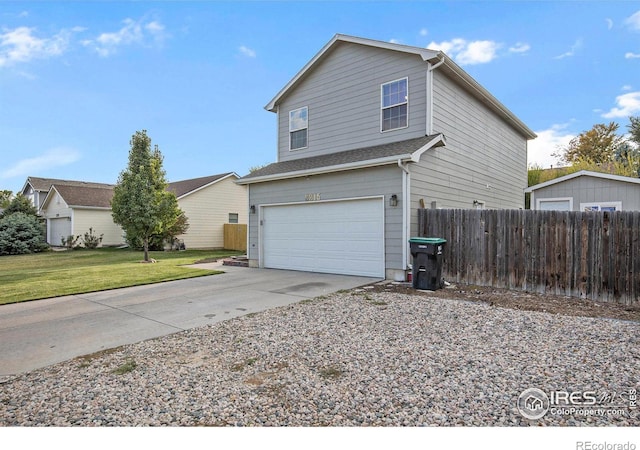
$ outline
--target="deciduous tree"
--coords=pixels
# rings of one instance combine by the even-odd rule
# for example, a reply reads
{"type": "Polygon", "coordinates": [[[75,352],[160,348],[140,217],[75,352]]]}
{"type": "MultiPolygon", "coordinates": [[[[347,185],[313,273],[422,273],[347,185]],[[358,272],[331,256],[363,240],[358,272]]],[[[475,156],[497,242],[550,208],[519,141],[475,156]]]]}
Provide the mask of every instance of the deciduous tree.
{"type": "Polygon", "coordinates": [[[179,207],[174,193],[167,191],[167,184],[164,171],[162,166],[163,158],[157,146],[152,151],[151,140],[144,129],[137,132],[131,137],[128,168],[121,172],[114,190],[114,195],[112,201],[112,214],[114,221],[122,227],[128,238],[141,240],[144,252],[144,261],[149,262],[149,244],[152,237],[164,235],[174,227],[182,212],[179,207]]]}

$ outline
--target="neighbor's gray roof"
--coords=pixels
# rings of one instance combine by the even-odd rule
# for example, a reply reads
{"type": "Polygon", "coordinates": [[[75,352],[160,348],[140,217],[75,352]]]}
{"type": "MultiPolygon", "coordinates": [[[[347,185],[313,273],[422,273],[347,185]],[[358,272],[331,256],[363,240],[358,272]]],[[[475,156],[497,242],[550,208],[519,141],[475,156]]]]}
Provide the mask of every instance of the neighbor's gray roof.
{"type": "Polygon", "coordinates": [[[203,187],[228,176],[234,174],[234,172],[227,172],[227,173],[179,181],[170,183],[167,188],[169,191],[174,193],[176,197],[180,197],[203,187]]]}
{"type": "MultiPolygon", "coordinates": [[[[66,204],[72,207],[84,207],[107,208],[111,208],[111,202],[114,192],[113,185],[91,186],[78,186],[59,184],[55,183],[52,185],[64,200],[66,204]]],[[[96,183],[88,183],[91,184],[98,184],[96,183]]]]}
{"type": "Polygon", "coordinates": [[[281,175],[285,176],[292,173],[318,170],[328,167],[337,167],[349,164],[360,163],[364,166],[366,162],[390,157],[408,155],[412,154],[441,136],[437,134],[403,141],[345,151],[324,155],[273,163],[240,178],[239,182],[246,181],[251,183],[252,179],[281,175]]]}
{"type": "Polygon", "coordinates": [[[61,186],[93,187],[98,188],[106,188],[111,187],[112,189],[114,185],[110,184],[89,182],[81,181],[46,178],[35,177],[29,176],[25,185],[30,184],[35,191],[48,191],[52,185],[61,186]]]}

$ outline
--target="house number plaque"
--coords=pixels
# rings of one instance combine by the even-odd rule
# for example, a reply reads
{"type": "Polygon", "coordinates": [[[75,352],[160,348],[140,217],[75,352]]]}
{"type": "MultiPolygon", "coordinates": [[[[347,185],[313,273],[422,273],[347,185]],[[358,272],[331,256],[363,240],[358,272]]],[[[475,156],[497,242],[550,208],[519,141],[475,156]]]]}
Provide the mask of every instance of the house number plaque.
{"type": "Polygon", "coordinates": [[[321,200],[321,196],[320,193],[308,193],[310,194],[305,194],[305,201],[317,201],[321,200]]]}

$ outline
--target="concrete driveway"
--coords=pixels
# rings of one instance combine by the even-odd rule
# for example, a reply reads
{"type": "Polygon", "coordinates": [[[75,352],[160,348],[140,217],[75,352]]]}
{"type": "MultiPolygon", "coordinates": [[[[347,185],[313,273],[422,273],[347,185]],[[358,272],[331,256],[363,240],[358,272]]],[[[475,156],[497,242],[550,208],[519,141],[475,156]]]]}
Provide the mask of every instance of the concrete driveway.
{"type": "Polygon", "coordinates": [[[0,377],[16,374],[99,351],[145,340],[296,302],[345,289],[349,289],[376,281],[372,278],[266,269],[253,269],[213,265],[208,268],[224,270],[224,274],[143,286],[41,300],[0,306],[0,377]]]}

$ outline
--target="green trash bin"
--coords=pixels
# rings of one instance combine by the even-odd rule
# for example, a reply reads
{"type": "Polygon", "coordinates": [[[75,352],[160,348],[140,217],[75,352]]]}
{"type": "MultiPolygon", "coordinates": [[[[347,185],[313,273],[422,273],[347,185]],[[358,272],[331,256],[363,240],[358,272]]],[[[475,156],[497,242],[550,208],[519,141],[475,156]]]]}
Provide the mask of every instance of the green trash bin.
{"type": "Polygon", "coordinates": [[[412,280],[413,288],[424,290],[434,290],[441,289],[443,284],[442,277],[443,250],[446,240],[441,238],[432,238],[414,237],[409,240],[411,252],[413,259],[412,280]]]}

